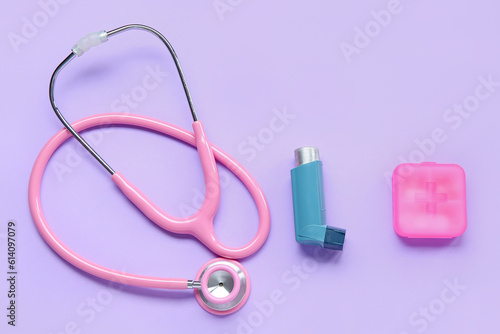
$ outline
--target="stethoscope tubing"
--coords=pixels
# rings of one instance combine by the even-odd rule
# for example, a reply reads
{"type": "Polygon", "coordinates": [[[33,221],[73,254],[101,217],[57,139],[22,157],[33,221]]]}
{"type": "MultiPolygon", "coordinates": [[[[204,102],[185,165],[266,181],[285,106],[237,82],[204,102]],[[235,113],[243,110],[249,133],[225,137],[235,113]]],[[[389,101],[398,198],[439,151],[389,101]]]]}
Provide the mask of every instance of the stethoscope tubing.
{"type": "MultiPolygon", "coordinates": [[[[140,275],[123,272],[97,264],[76,253],[60,240],[50,227],[43,214],[40,193],[41,184],[44,172],[51,157],[54,153],[66,140],[72,136],[68,130],[64,129],[54,135],[45,145],[39,154],[34,164],[29,183],[29,206],[37,228],[42,236],[54,251],[67,261],[82,270],[100,278],[124,284],[143,287],[166,289],[186,289],[191,287],[190,280],[178,278],[166,278],[140,275]]],[[[210,147],[215,159],[225,166],[241,180],[255,200],[259,215],[259,226],[256,234],[250,242],[239,248],[228,247],[217,240],[215,233],[209,235],[208,239],[203,240],[195,234],[206,246],[219,255],[230,258],[241,258],[251,255],[263,245],[269,233],[270,227],[270,213],[267,201],[258,183],[245,168],[219,148],[207,142],[210,147]]],[[[72,124],[76,131],[82,131],[99,126],[116,125],[128,125],[155,131],[175,138],[195,147],[197,146],[197,139],[194,133],[166,122],[144,116],[125,114],[99,114],[82,119],[72,124]]],[[[178,218],[169,216],[158,208],[159,213],[174,219],[172,223],[176,223],[178,218]]],[[[168,226],[159,225],[169,230],[168,226]]],[[[213,232],[213,224],[209,225],[213,232]]],[[[122,177],[119,173],[113,174],[122,177]]]]}

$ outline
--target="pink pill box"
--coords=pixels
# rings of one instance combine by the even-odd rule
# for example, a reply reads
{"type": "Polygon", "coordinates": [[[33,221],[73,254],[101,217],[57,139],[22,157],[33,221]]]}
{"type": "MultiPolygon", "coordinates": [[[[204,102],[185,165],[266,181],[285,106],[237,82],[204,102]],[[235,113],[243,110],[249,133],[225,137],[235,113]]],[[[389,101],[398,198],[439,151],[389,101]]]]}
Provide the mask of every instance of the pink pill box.
{"type": "Polygon", "coordinates": [[[392,175],[393,199],[393,219],[394,229],[399,236],[411,238],[453,238],[463,234],[467,226],[466,206],[465,173],[463,168],[455,164],[437,164],[432,162],[417,163],[404,163],[397,166],[392,175]]]}

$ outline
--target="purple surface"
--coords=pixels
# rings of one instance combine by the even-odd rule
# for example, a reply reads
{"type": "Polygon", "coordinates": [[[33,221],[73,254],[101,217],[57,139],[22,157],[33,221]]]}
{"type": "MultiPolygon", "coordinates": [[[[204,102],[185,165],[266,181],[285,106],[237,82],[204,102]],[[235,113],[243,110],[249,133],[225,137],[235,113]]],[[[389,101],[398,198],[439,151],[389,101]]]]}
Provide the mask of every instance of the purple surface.
{"type": "MultiPolygon", "coordinates": [[[[1,277],[7,272],[5,233],[9,218],[18,223],[18,316],[16,329],[6,324],[7,280],[0,282],[1,333],[228,333],[322,332],[349,333],[480,333],[497,328],[500,293],[498,256],[500,182],[498,144],[500,92],[498,3],[494,1],[400,1],[312,2],[220,0],[199,2],[147,1],[70,1],[57,7],[40,5],[53,0],[12,2],[1,10],[2,103],[0,221],[1,277]],[[41,240],[28,210],[27,187],[31,166],[43,145],[61,126],[50,108],[47,92],[50,75],[77,39],[91,31],[108,30],[129,23],[144,23],[164,33],[178,53],[201,120],[211,141],[242,162],[262,186],[271,207],[272,227],[268,241],[256,255],[242,261],[254,284],[249,301],[238,313],[221,318],[201,310],[190,291],[167,292],[119,286],[110,290],[108,282],[88,276],[62,260],[41,240]],[[450,241],[407,240],[398,237],[392,229],[391,192],[387,175],[403,160],[460,164],[466,171],[469,227],[463,236],[450,241]],[[289,170],[293,167],[293,149],[307,145],[318,146],[323,160],[328,224],[348,229],[343,253],[319,253],[295,243],[289,170]],[[491,87],[476,88],[489,78],[496,84],[491,87]],[[445,135],[431,143],[436,128],[445,135]],[[283,112],[290,116],[285,121],[274,119],[283,112]],[[362,36],[358,30],[366,28],[373,37],[362,36]],[[28,20],[41,26],[30,30],[28,20]],[[226,10],[218,14],[214,3],[226,10]],[[255,149],[251,138],[260,138],[255,149]]],[[[60,238],[76,251],[100,264],[140,274],[193,278],[201,265],[215,256],[191,237],[176,237],[152,224],[120,194],[105,171],[72,140],[63,146],[50,162],[42,185],[43,206],[48,220],[60,238]]],[[[119,111],[148,115],[190,128],[190,116],[175,69],[164,47],[151,36],[136,32],[120,36],[71,63],[59,78],[56,93],[59,106],[71,121],[97,113],[119,111]],[[125,105],[121,95],[139,91],[148,69],[167,73],[142,101],[125,105]]],[[[161,136],[129,128],[90,131],[86,135],[104,157],[167,211],[186,216],[199,204],[198,194],[203,191],[202,173],[195,150],[161,136]]],[[[234,177],[221,168],[224,186],[215,228],[222,241],[241,246],[257,229],[257,215],[248,193],[234,177]]]]}

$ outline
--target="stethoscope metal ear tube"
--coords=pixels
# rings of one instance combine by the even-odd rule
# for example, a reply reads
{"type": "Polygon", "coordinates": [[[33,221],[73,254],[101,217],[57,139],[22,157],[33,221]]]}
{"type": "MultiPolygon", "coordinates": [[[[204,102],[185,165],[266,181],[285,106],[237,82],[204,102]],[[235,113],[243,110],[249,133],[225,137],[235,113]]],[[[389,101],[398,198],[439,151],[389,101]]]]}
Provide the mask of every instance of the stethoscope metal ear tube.
{"type": "Polygon", "coordinates": [[[265,196],[254,178],[236,161],[208,141],[201,122],[197,118],[177,57],[167,40],[158,32],[150,27],[139,25],[129,25],[108,32],[102,32],[90,34],[79,41],[71,54],[56,69],[51,79],[49,92],[50,100],[56,114],[66,128],[52,137],[42,150],[36,160],[32,172],[29,185],[29,202],[32,215],[36,225],[42,236],[55,252],[77,267],[96,276],[120,283],[144,287],[168,289],[194,289],[197,300],[207,311],[217,314],[226,314],[234,312],[244,304],[250,292],[250,284],[248,273],[238,262],[228,259],[214,259],[201,268],[195,280],[153,277],[120,272],[100,265],[90,261],[68,248],[54,233],[49,226],[43,214],[40,196],[40,187],[44,171],[51,156],[72,135],[104,166],[117,186],[147,217],[160,226],[172,232],[193,235],[215,253],[228,258],[241,258],[251,255],[261,247],[267,238],[270,227],[270,212],[265,196]],[[129,29],[139,29],[151,32],[160,38],[167,46],[176,64],[189,104],[194,122],[193,126],[194,134],[174,125],[162,121],[139,115],[105,114],[88,117],[72,124],[68,123],[55,104],[54,95],[54,86],[58,73],[77,55],[81,55],[90,48],[106,41],[107,37],[129,29]],[[206,196],[200,210],[189,217],[179,218],[169,215],[157,206],[143,193],[118,172],[111,168],[99,154],[80,136],[78,132],[104,124],[109,125],[129,125],[154,131],[179,139],[197,148],[205,177],[205,186],[211,190],[210,196],[206,196]],[[249,243],[241,247],[230,247],[223,244],[216,237],[213,226],[213,220],[218,208],[220,193],[219,179],[216,160],[233,172],[245,185],[254,199],[259,213],[259,225],[257,233],[249,243]]]}
{"type": "Polygon", "coordinates": [[[107,41],[109,37],[130,30],[142,30],[150,33],[156,36],[164,43],[172,57],[176,67],[188,102],[192,117],[195,123],[198,119],[190,93],[178,58],[173,48],[167,39],[158,31],[148,26],[137,24],[132,24],[117,28],[108,32],[104,31],[100,31],[95,33],[91,33],[79,40],[75,46],[73,46],[72,51],[58,66],[53,73],[49,86],[49,99],[52,107],[58,118],[68,130],[110,174],[114,175],[114,171],[109,165],[72,127],[70,123],[65,118],[55,103],[54,93],[56,80],[62,69],[66,66],[76,57],[82,56],[89,49],[107,41]]]}

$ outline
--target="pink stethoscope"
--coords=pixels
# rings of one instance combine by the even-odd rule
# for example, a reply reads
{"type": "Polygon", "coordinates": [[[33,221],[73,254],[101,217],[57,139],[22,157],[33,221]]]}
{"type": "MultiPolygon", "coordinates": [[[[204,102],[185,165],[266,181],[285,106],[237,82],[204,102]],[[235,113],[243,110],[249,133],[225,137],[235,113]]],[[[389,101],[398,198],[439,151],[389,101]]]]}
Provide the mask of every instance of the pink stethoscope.
{"type": "Polygon", "coordinates": [[[223,315],[233,313],[242,307],[248,298],[250,291],[250,280],[247,272],[241,264],[234,260],[246,257],[256,252],[266,240],[270,230],[270,212],[265,196],[256,181],[243,166],[207,140],[202,124],[197,117],[178,58],[169,42],[162,34],[148,26],[134,24],[121,27],[108,32],[104,31],[89,34],[77,42],[71,53],[55,70],[51,79],[49,93],[51,104],[56,114],[66,128],[58,132],[48,141],[39,154],[34,164],[29,183],[29,205],[36,226],[42,236],[52,249],[68,262],[84,271],[101,278],[124,284],[143,287],[165,289],[193,289],[197,300],[204,309],[214,314],[223,315]],[[75,137],[104,168],[111,174],[111,178],[129,200],[133,203],[151,220],[166,230],[177,233],[193,235],[212,251],[222,257],[211,260],[198,271],[195,280],[146,276],[123,272],[102,266],[86,259],[69,248],[57,237],[46,221],[41,207],[40,189],[43,175],[49,160],[56,150],[71,136],[75,137]],[[110,37],[124,31],[133,29],[142,30],[152,33],[162,40],[170,52],[177,68],[189,105],[193,119],[193,133],[168,123],[144,116],[125,114],[102,114],[88,117],[71,124],[67,122],[55,104],[54,95],[54,85],[59,72],[76,56],[81,56],[85,51],[106,41],[110,37]],[[79,135],[80,131],[103,125],[128,125],[158,132],[178,139],[197,148],[204,174],[206,191],[205,199],[199,211],[189,217],[179,218],[170,215],[157,206],[143,193],[120,173],[113,170],[85,140],[79,135]],[[257,206],[260,221],[257,233],[249,243],[239,248],[228,247],[218,240],[214,231],[213,220],[218,208],[220,196],[219,178],[216,161],[224,165],[242,181],[251,194],[257,206]]]}

